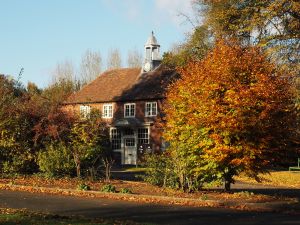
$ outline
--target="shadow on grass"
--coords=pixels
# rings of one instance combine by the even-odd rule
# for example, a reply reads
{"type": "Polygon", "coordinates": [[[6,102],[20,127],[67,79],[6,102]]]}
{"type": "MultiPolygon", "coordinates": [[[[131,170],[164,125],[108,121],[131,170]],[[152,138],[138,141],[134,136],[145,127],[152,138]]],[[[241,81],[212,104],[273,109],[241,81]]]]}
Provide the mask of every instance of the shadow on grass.
{"type": "Polygon", "coordinates": [[[290,189],[278,188],[274,189],[256,188],[252,189],[248,188],[240,188],[238,189],[232,189],[233,192],[244,192],[249,191],[247,192],[252,192],[255,194],[260,194],[272,196],[279,197],[283,197],[296,198],[300,199],[300,189],[290,189]]]}
{"type": "Polygon", "coordinates": [[[124,166],[120,167],[116,167],[112,169],[112,174],[111,172],[112,179],[122,180],[129,181],[143,181],[143,178],[142,178],[145,174],[145,173],[144,169],[134,167],[130,166],[124,166]]]}
{"type": "Polygon", "coordinates": [[[21,210],[13,209],[2,209],[0,213],[0,225],[13,225],[17,224],[28,225],[36,224],[51,225],[59,225],[57,224],[66,225],[113,225],[130,224],[134,224],[127,221],[118,221],[110,219],[99,219],[101,218],[94,219],[90,219],[82,217],[68,216],[62,216],[55,214],[50,214],[34,212],[20,209],[21,210]]]}

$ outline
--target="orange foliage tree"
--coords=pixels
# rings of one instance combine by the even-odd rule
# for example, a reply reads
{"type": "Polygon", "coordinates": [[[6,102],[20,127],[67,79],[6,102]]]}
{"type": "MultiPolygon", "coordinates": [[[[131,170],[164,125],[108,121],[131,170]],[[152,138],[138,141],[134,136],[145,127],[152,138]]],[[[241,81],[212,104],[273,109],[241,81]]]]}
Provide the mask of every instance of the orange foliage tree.
{"type": "Polygon", "coordinates": [[[225,182],[225,189],[230,191],[230,186],[234,181],[233,176],[243,172],[250,176],[258,179],[258,174],[266,171],[266,167],[277,156],[288,148],[293,130],[294,119],[293,112],[293,91],[287,79],[287,74],[276,71],[274,66],[266,60],[260,49],[256,47],[241,47],[234,42],[219,41],[211,52],[205,59],[199,62],[191,62],[183,68],[179,69],[182,78],[171,85],[168,91],[165,107],[166,119],[164,138],[171,143],[169,150],[171,157],[175,157],[177,162],[181,162],[180,170],[186,169],[187,173],[179,178],[184,180],[188,177],[196,177],[204,182],[208,177],[213,180],[219,179],[225,182]]]}

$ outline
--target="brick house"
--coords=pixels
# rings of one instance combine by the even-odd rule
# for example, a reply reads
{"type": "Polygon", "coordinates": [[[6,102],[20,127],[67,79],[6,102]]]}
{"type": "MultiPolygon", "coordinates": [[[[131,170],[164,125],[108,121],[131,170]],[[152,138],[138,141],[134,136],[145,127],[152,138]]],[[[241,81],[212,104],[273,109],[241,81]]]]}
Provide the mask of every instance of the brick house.
{"type": "Polygon", "coordinates": [[[156,120],[161,117],[162,102],[165,97],[165,92],[167,87],[177,76],[176,72],[168,69],[160,65],[161,59],[159,53],[159,44],[152,33],[145,45],[145,58],[142,68],[123,68],[106,71],[93,81],[69,97],[65,104],[65,108],[71,111],[80,112],[84,115],[88,114],[92,108],[98,109],[102,114],[103,119],[107,122],[110,134],[111,146],[117,163],[124,165],[128,164],[133,165],[137,164],[139,155],[144,151],[160,151],[164,146],[160,133],[161,130],[155,125],[156,120]]]}

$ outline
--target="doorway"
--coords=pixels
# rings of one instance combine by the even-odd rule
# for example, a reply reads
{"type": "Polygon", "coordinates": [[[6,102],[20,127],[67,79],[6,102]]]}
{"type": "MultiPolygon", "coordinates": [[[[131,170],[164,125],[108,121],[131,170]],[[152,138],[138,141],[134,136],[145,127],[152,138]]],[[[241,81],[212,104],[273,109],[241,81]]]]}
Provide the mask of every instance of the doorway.
{"type": "Polygon", "coordinates": [[[137,157],[137,150],[136,146],[135,139],[134,137],[126,137],[128,138],[124,138],[124,164],[135,165],[136,165],[137,157]]]}

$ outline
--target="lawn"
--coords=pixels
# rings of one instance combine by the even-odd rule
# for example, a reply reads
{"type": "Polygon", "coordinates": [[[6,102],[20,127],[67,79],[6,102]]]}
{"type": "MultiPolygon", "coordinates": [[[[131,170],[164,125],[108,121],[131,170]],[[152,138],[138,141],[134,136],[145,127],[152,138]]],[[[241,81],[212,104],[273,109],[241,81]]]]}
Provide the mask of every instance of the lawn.
{"type": "Polygon", "coordinates": [[[213,204],[206,200],[218,201],[221,200],[226,201],[245,202],[263,202],[276,200],[275,196],[247,193],[225,193],[221,190],[208,190],[208,189],[192,193],[185,193],[179,190],[176,190],[154,186],[145,182],[139,181],[113,180],[110,181],[110,185],[115,186],[116,192],[120,193],[122,189],[127,189],[135,195],[127,194],[128,195],[111,194],[101,192],[103,186],[108,184],[102,181],[91,181],[74,178],[45,178],[34,176],[28,176],[24,177],[20,176],[13,179],[0,179],[0,189],[4,189],[24,191],[35,192],[45,192],[53,194],[74,195],[84,197],[107,197],[113,199],[120,199],[124,200],[148,202],[154,203],[155,202],[160,203],[173,204],[175,200],[168,200],[163,197],[173,197],[187,199],[181,202],[187,202],[182,204],[186,205],[195,203],[190,203],[188,199],[201,199],[205,201],[196,204],[204,205],[213,204]],[[90,187],[90,191],[77,191],[77,186],[83,182],[90,187]],[[52,188],[50,189],[44,189],[46,188],[52,188]]]}
{"type": "MultiPolygon", "coordinates": [[[[279,186],[293,188],[300,188],[300,171],[270,171],[272,172],[266,174],[260,175],[261,179],[260,185],[261,184],[266,185],[279,186]]],[[[237,180],[242,181],[247,183],[258,184],[256,180],[249,178],[243,175],[239,175],[241,176],[236,177],[237,180]]],[[[145,172],[147,168],[136,167],[130,167],[125,170],[127,172],[138,172],[136,173],[145,172]]]]}
{"type": "Polygon", "coordinates": [[[16,224],[29,225],[35,224],[52,225],[105,225],[123,225],[127,224],[129,225],[138,224],[128,221],[107,220],[99,219],[95,220],[91,220],[83,218],[75,217],[69,217],[50,214],[41,213],[33,212],[25,210],[18,210],[14,209],[0,208],[0,224],[5,225],[12,225],[16,224]]]}
{"type": "MultiPolygon", "coordinates": [[[[211,201],[217,201],[243,203],[266,202],[276,201],[279,196],[241,191],[228,193],[224,193],[221,189],[206,189],[191,193],[185,193],[179,190],[158,187],[141,181],[129,181],[121,179],[112,179],[109,185],[114,187],[116,194],[107,193],[103,192],[103,187],[108,184],[102,180],[91,181],[74,178],[47,178],[40,176],[19,176],[12,178],[0,178],[0,189],[5,189],[21,191],[37,192],[53,194],[78,196],[83,197],[102,198],[102,197],[114,199],[125,200],[140,202],[144,202],[172,204],[176,201],[176,204],[205,206],[211,204],[216,204],[211,201]],[[89,191],[78,191],[78,186],[87,186],[89,191]],[[188,200],[191,199],[199,199],[204,201],[194,203],[188,200]],[[180,198],[179,200],[174,200],[173,197],[180,198]],[[121,192],[127,188],[128,192],[121,192]],[[124,195],[118,193],[130,193],[124,195]]],[[[271,171],[273,172],[261,176],[263,185],[269,185],[281,187],[296,188],[300,188],[300,172],[276,171],[271,171]]],[[[120,173],[128,172],[132,175],[142,172],[144,168],[128,168],[124,170],[120,173]]],[[[257,182],[244,176],[240,176],[235,178],[242,182],[257,184],[257,182]]],[[[284,196],[279,198],[289,200],[289,198],[284,196]]]]}
{"type": "MultiPolygon", "coordinates": [[[[260,175],[261,180],[261,184],[265,185],[278,186],[292,188],[300,188],[300,172],[292,171],[271,171],[270,173],[266,174],[260,175]]],[[[236,178],[236,179],[243,182],[257,184],[257,181],[256,181],[242,175],[236,178]]]]}

